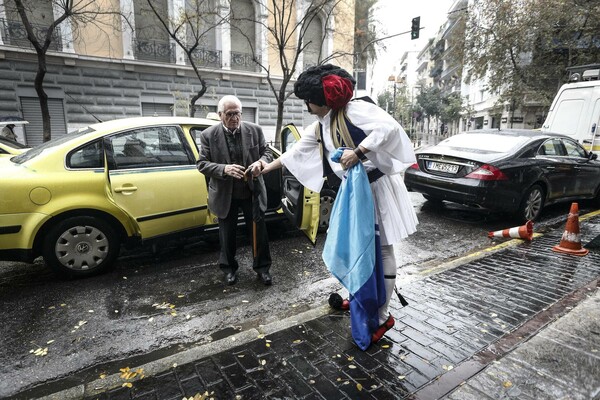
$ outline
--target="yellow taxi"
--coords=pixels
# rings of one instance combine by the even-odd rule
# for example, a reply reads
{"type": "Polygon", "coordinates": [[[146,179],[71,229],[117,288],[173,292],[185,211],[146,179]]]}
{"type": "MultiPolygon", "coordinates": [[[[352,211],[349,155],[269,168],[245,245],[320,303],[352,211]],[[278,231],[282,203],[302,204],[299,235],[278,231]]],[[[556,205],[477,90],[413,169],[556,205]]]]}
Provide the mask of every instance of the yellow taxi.
{"type": "MultiPolygon", "coordinates": [[[[57,273],[71,277],[81,277],[100,273],[110,268],[118,255],[122,244],[127,241],[141,242],[157,239],[171,234],[215,227],[217,221],[208,208],[206,179],[196,168],[198,153],[196,138],[204,128],[219,122],[211,119],[176,117],[141,117],[121,119],[94,124],[45,143],[17,156],[0,158],[0,260],[31,262],[39,256],[57,273]]],[[[306,204],[294,209],[289,216],[299,228],[310,231],[313,241],[319,216],[319,196],[307,190],[293,191],[294,199],[282,199],[282,171],[278,170],[264,176],[270,210],[282,215],[281,204],[306,204]]],[[[281,153],[272,147],[274,158],[281,153]]]]}

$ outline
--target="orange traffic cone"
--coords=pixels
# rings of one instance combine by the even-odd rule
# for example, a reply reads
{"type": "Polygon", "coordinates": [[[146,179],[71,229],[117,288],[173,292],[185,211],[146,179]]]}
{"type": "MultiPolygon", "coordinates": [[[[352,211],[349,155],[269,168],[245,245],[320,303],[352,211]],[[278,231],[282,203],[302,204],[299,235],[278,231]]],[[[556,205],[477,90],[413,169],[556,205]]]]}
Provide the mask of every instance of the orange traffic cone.
{"type": "Polygon", "coordinates": [[[507,237],[524,239],[528,241],[532,241],[533,231],[533,222],[528,220],[526,224],[519,227],[515,227],[487,233],[489,238],[500,237],[509,238],[507,237]]]}
{"type": "Polygon", "coordinates": [[[578,203],[574,202],[571,206],[567,221],[565,230],[561,238],[560,244],[553,247],[552,250],[556,252],[580,256],[588,254],[589,250],[581,247],[581,242],[579,226],[579,220],[578,203]]]}

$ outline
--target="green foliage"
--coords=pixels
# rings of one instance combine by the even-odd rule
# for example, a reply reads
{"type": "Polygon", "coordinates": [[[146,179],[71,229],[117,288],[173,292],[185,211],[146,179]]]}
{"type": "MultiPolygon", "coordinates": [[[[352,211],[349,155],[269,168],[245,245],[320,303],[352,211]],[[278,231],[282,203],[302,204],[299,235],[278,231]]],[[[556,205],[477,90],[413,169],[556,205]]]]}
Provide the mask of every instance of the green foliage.
{"type": "Polygon", "coordinates": [[[440,118],[443,123],[447,124],[454,121],[458,120],[465,109],[462,104],[462,99],[459,92],[454,92],[447,95],[442,98],[442,106],[440,112],[440,118]]]}
{"type": "Polygon", "coordinates": [[[500,93],[500,101],[509,101],[517,107],[526,102],[534,102],[548,106],[555,94],[558,86],[566,79],[565,69],[569,66],[600,62],[600,0],[478,0],[470,7],[465,42],[465,65],[469,66],[468,75],[475,78],[486,78],[489,90],[500,93]]]}
{"type": "Polygon", "coordinates": [[[428,116],[432,117],[436,117],[440,115],[442,108],[442,92],[438,87],[432,86],[430,87],[423,87],[420,92],[416,97],[416,101],[424,113],[428,116]]]}

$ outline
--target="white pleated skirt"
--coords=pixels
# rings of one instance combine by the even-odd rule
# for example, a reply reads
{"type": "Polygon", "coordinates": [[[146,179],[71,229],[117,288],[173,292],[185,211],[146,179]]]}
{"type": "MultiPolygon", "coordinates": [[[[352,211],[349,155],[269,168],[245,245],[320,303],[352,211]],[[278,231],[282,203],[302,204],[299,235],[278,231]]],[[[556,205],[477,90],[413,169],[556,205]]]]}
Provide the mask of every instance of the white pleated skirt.
{"type": "Polygon", "coordinates": [[[385,175],[374,182],[370,184],[375,206],[376,214],[376,218],[379,226],[381,245],[391,245],[399,243],[400,241],[416,231],[416,227],[418,223],[418,219],[401,174],[396,174],[392,175],[385,175]]]}

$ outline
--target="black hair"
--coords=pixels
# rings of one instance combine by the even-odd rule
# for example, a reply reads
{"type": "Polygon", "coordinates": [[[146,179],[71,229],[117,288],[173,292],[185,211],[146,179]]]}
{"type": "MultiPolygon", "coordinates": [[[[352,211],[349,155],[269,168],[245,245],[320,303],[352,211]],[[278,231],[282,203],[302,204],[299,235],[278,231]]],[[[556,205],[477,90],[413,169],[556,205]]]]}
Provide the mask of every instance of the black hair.
{"type": "Polygon", "coordinates": [[[324,76],[335,75],[351,80],[353,88],[357,81],[345,70],[337,66],[330,64],[328,64],[310,67],[303,72],[302,72],[294,85],[294,93],[297,97],[306,101],[323,107],[326,103],[323,90],[322,79],[324,76]]]}

